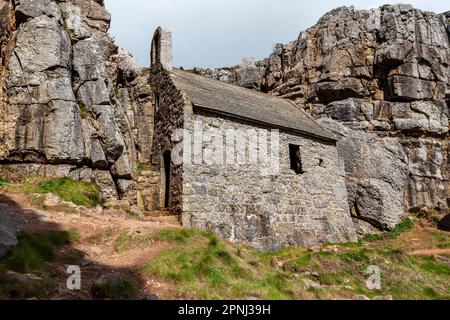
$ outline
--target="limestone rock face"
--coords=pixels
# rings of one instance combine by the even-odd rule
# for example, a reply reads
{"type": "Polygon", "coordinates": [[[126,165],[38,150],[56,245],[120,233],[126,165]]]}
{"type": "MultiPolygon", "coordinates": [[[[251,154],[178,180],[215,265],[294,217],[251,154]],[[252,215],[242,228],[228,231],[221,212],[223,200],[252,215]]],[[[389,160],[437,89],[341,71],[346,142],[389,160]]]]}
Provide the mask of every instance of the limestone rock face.
{"type": "Polygon", "coordinates": [[[118,52],[118,48],[107,34],[111,18],[102,1],[86,0],[76,0],[60,2],[47,0],[0,0],[0,51],[1,55],[0,76],[0,165],[17,172],[31,165],[37,166],[36,173],[54,177],[65,176],[98,183],[107,199],[119,198],[121,191],[116,185],[127,185],[126,180],[132,181],[137,160],[148,160],[152,131],[152,108],[151,89],[146,83],[141,67],[129,53],[118,52]]]}
{"type": "Polygon", "coordinates": [[[329,130],[339,137],[338,148],[340,154],[344,159],[347,178],[347,186],[349,194],[349,201],[352,205],[352,213],[355,217],[369,222],[383,229],[392,229],[403,218],[405,211],[403,205],[403,201],[406,192],[405,188],[408,178],[408,159],[399,142],[395,139],[388,137],[382,138],[374,134],[353,130],[332,119],[324,118],[319,122],[329,130]]]}
{"type": "Polygon", "coordinates": [[[449,115],[450,83],[449,76],[450,54],[450,11],[443,14],[423,12],[408,5],[386,5],[376,9],[358,11],[351,7],[340,7],[324,15],[316,25],[301,33],[295,41],[287,44],[278,44],[269,58],[256,62],[258,70],[252,79],[260,79],[260,86],[238,81],[240,73],[245,70],[244,75],[250,74],[245,67],[204,70],[196,69],[198,73],[293,100],[339,137],[339,148],[346,163],[347,179],[351,207],[354,215],[380,228],[389,229],[399,222],[405,211],[414,208],[428,207],[444,209],[450,207],[449,156],[449,115]],[[226,71],[226,77],[221,76],[226,71]]]}

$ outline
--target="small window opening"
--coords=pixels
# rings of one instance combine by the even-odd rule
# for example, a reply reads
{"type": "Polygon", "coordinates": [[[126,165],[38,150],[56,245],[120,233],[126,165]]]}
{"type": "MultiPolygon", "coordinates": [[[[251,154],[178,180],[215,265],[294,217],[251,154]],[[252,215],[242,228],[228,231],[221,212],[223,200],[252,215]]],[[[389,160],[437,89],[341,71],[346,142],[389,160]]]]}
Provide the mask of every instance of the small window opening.
{"type": "Polygon", "coordinates": [[[301,159],[301,155],[300,146],[296,145],[289,145],[290,161],[290,166],[291,170],[295,171],[296,174],[302,174],[304,173],[301,159]]]}
{"type": "Polygon", "coordinates": [[[319,166],[321,167],[325,167],[324,160],[323,159],[319,159],[319,166]]]}

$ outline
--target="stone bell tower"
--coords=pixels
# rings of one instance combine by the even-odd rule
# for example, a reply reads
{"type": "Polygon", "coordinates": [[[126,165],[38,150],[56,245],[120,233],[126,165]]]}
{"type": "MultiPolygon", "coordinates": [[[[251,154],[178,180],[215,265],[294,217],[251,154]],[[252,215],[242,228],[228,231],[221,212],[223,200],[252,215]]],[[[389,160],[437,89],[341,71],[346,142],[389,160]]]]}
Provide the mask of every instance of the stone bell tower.
{"type": "Polygon", "coordinates": [[[168,70],[172,70],[172,33],[160,27],[155,30],[153,37],[151,49],[151,66],[158,64],[162,65],[164,69],[168,70]]]}

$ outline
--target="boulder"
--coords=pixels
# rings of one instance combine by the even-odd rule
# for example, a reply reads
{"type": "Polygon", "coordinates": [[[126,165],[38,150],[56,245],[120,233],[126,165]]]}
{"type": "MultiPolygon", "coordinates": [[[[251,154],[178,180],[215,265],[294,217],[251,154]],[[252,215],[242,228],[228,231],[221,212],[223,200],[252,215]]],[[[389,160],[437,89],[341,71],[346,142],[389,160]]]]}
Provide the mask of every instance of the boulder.
{"type": "Polygon", "coordinates": [[[58,6],[56,2],[51,0],[42,0],[38,1],[32,0],[14,0],[15,6],[15,10],[16,20],[18,24],[25,22],[29,19],[35,18],[44,15],[54,18],[58,20],[61,18],[60,12],[58,6]]]}
{"type": "Polygon", "coordinates": [[[100,187],[101,193],[101,197],[106,199],[107,200],[116,200],[118,199],[118,195],[114,180],[113,179],[109,171],[99,170],[95,170],[93,173],[94,178],[94,182],[100,187]]]}
{"type": "Polygon", "coordinates": [[[450,231],[450,214],[449,214],[445,216],[438,222],[438,228],[441,230],[446,231],[450,231]]]}
{"type": "Polygon", "coordinates": [[[110,273],[102,276],[95,281],[91,289],[92,294],[97,297],[104,298],[110,297],[112,291],[119,291],[124,290],[125,286],[124,281],[121,275],[117,273],[110,273]]]}
{"type": "Polygon", "coordinates": [[[0,195],[0,259],[5,258],[10,251],[17,245],[18,241],[18,236],[22,229],[23,223],[22,219],[20,219],[21,210],[19,206],[14,202],[6,197],[0,195]]]}
{"type": "Polygon", "coordinates": [[[248,58],[244,58],[240,66],[236,71],[236,83],[240,86],[245,87],[251,89],[260,89],[262,82],[262,77],[260,68],[256,67],[253,59],[248,58]]]}
{"type": "Polygon", "coordinates": [[[83,19],[89,27],[106,33],[109,28],[111,20],[111,16],[104,6],[103,1],[85,0],[73,0],[73,3],[80,8],[83,19]]]}
{"type": "Polygon", "coordinates": [[[141,73],[142,69],[138,62],[128,50],[120,49],[118,56],[118,80],[123,83],[131,82],[137,78],[141,73]]]}
{"type": "Polygon", "coordinates": [[[338,149],[340,156],[344,159],[347,176],[347,184],[350,206],[353,210],[353,216],[365,220],[378,227],[389,230],[393,228],[401,221],[405,214],[403,203],[405,192],[405,186],[408,180],[408,160],[400,143],[391,138],[381,138],[376,135],[353,130],[332,119],[324,118],[318,121],[338,137],[338,149]]]}

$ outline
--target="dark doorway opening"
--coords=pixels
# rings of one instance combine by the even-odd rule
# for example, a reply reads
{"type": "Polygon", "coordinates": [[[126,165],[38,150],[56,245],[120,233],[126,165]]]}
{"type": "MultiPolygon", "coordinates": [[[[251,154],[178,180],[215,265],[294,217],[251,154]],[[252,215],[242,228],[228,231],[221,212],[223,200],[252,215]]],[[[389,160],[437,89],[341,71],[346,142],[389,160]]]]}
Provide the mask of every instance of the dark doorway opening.
{"type": "Polygon", "coordinates": [[[296,172],[296,174],[302,174],[304,173],[301,159],[301,154],[300,147],[301,146],[289,144],[290,164],[290,168],[296,172]]]}
{"type": "Polygon", "coordinates": [[[164,152],[163,157],[164,165],[165,185],[165,197],[164,204],[165,208],[169,208],[170,189],[171,181],[170,182],[171,174],[171,152],[172,151],[168,150],[164,152]]]}

